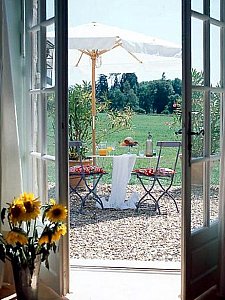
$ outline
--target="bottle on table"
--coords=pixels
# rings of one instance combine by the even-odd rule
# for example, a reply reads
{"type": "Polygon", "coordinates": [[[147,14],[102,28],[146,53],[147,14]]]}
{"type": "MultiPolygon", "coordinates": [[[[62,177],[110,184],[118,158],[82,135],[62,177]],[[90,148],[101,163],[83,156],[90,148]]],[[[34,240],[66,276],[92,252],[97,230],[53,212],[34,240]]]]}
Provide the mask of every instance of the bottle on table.
{"type": "Polygon", "coordinates": [[[146,157],[152,157],[153,155],[153,147],[152,136],[149,131],[148,136],[146,142],[146,149],[145,153],[146,157]]]}

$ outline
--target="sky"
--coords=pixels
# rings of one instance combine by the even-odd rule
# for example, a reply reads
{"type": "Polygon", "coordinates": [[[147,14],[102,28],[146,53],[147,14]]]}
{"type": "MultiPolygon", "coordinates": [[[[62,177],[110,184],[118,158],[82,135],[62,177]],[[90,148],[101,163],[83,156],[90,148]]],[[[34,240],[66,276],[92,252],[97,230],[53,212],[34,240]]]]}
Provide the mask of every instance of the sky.
{"type": "Polygon", "coordinates": [[[107,0],[92,0],[94,1],[69,0],[69,26],[73,26],[94,21],[127,29],[143,33],[172,41],[179,44],[181,43],[181,1],[177,0],[138,0],[115,0],[111,1],[107,0]]]}
{"type": "MultiPolygon", "coordinates": [[[[181,1],[177,0],[138,0],[115,0],[111,1],[107,0],[69,0],[69,27],[72,27],[93,21],[119,27],[125,29],[130,30],[170,41],[175,43],[181,46],[181,1]]],[[[181,78],[181,62],[178,64],[170,66],[169,62],[152,63],[150,71],[145,69],[136,71],[139,81],[145,80],[160,79],[163,71],[165,71],[167,78],[173,79],[177,77],[181,78]]],[[[74,64],[70,59],[69,64],[70,68],[69,73],[70,80],[75,81],[86,80],[90,80],[91,76],[89,70],[78,70],[72,65],[74,64]]],[[[102,59],[102,65],[104,65],[104,56],[102,59]]],[[[97,72],[101,73],[100,67],[97,72]]]]}

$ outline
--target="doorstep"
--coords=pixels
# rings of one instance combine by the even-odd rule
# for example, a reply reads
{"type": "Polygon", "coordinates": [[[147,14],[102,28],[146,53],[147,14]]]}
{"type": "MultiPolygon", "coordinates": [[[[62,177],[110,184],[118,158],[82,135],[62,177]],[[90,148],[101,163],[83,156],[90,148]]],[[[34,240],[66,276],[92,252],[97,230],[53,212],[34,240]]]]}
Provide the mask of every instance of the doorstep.
{"type": "Polygon", "coordinates": [[[149,270],[153,269],[154,270],[163,271],[180,272],[181,268],[181,264],[180,262],[176,262],[154,261],[147,261],[125,260],[117,260],[97,259],[70,259],[70,267],[73,268],[94,268],[99,269],[97,268],[105,269],[103,268],[110,269],[118,269],[116,268],[123,269],[137,269],[145,271],[145,270],[149,270]]]}

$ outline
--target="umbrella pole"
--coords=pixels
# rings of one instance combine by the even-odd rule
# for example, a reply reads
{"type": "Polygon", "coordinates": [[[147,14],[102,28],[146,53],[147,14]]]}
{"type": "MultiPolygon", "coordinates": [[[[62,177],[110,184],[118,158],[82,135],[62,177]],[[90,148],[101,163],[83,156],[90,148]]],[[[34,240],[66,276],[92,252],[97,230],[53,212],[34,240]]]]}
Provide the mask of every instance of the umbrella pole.
{"type": "MultiPolygon", "coordinates": [[[[92,64],[92,151],[93,155],[96,155],[96,129],[95,124],[96,110],[96,106],[95,89],[95,76],[96,58],[96,54],[94,51],[91,56],[92,64]]],[[[93,165],[96,165],[96,157],[93,157],[93,165]]]]}

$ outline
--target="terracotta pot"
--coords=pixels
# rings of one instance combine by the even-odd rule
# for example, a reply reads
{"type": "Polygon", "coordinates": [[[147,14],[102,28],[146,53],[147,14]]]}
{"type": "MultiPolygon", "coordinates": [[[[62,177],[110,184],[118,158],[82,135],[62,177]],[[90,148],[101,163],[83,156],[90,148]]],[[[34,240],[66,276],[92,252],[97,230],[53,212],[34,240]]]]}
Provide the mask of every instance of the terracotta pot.
{"type": "MultiPolygon", "coordinates": [[[[70,178],[69,181],[70,186],[74,188],[75,187],[76,187],[80,179],[80,177],[78,176],[74,176],[70,178]]],[[[91,159],[85,159],[87,160],[83,160],[82,162],[84,166],[92,165],[93,164],[93,160],[91,159]]],[[[75,160],[69,160],[69,167],[73,166],[80,165],[80,162],[75,160]]],[[[83,180],[79,183],[78,187],[83,188],[85,188],[85,184],[83,180]]]]}

